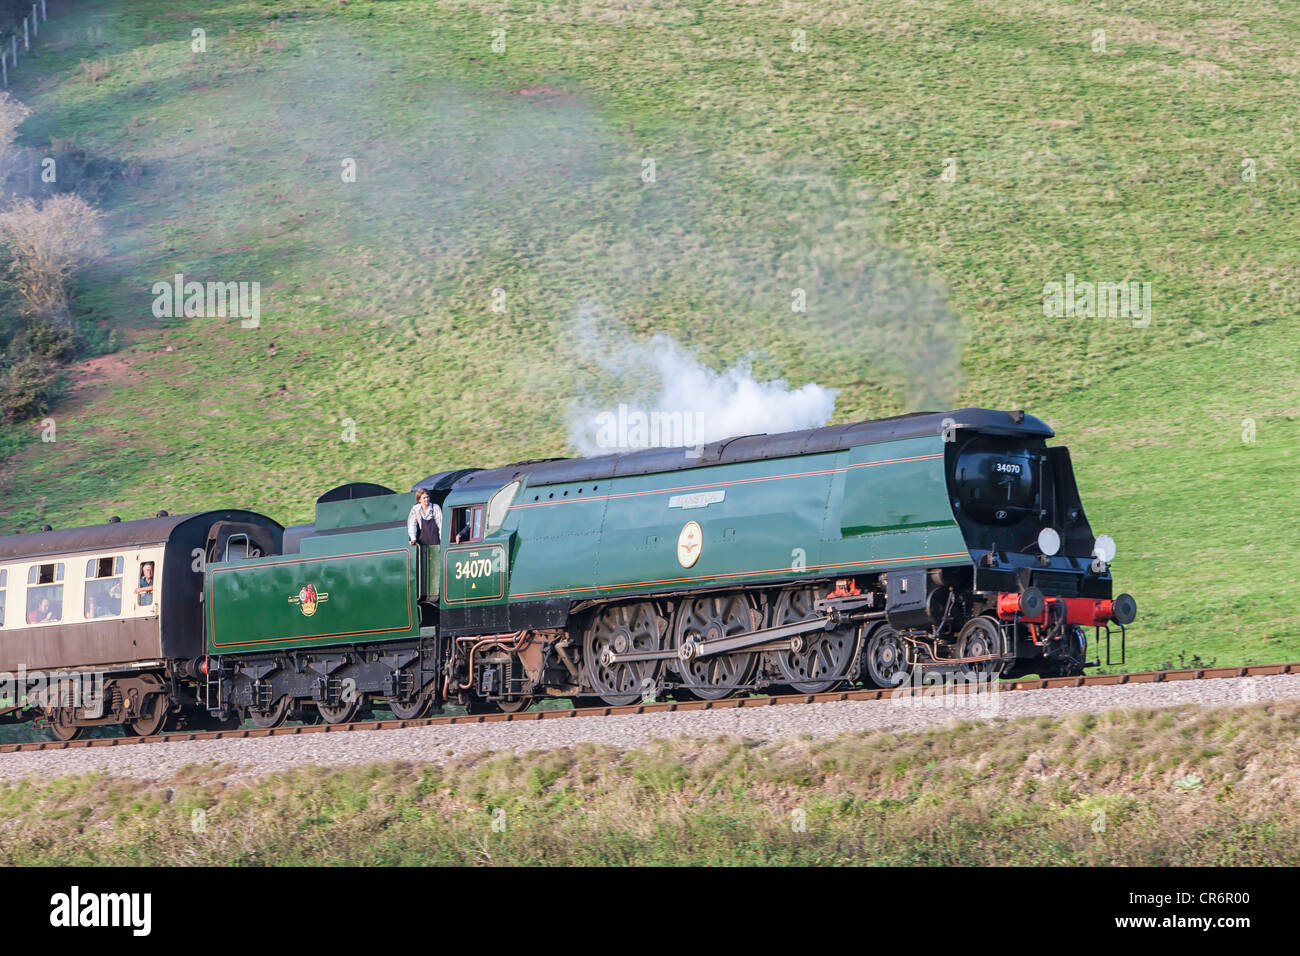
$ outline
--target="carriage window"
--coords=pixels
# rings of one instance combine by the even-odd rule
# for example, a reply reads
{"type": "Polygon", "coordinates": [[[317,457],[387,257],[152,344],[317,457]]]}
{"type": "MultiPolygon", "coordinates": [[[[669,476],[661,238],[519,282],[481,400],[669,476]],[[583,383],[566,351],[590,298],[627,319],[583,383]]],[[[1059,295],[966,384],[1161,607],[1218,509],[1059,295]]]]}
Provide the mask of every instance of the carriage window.
{"type": "Polygon", "coordinates": [[[451,534],[453,542],[475,542],[481,540],[483,531],[483,513],[484,509],[482,504],[452,508],[452,515],[451,534]]]}
{"type": "Polygon", "coordinates": [[[7,587],[7,570],[0,569],[0,627],[4,627],[5,617],[5,603],[7,587]]]}
{"type": "Polygon", "coordinates": [[[87,562],[84,608],[84,615],[87,620],[106,617],[115,617],[121,615],[123,582],[124,558],[119,556],[91,559],[87,562]]]}
{"type": "Polygon", "coordinates": [[[27,596],[27,623],[31,625],[47,623],[55,623],[61,620],[63,611],[63,593],[64,563],[35,565],[29,570],[27,596]]]}
{"type": "Polygon", "coordinates": [[[137,607],[151,606],[154,602],[155,584],[155,561],[142,562],[139,568],[139,584],[135,591],[137,598],[137,607]]]}

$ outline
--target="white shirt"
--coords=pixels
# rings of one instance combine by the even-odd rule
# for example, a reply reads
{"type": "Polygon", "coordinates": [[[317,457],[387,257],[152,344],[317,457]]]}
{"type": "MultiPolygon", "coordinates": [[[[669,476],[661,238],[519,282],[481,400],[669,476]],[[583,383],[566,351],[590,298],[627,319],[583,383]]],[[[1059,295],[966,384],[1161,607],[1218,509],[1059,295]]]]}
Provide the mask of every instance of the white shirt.
{"type": "Polygon", "coordinates": [[[428,511],[423,511],[418,501],[412,508],[408,516],[407,529],[409,541],[418,541],[419,523],[421,518],[428,520],[431,516],[442,539],[442,512],[440,506],[431,503],[428,511]]]}

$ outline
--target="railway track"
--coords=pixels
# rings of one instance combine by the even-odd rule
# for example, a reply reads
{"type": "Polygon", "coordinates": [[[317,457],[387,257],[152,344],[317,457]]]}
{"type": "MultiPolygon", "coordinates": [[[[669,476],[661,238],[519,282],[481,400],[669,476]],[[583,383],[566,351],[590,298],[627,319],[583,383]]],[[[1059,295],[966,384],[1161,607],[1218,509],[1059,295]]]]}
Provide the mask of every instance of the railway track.
{"type": "MultiPolygon", "coordinates": [[[[898,689],[866,689],[833,691],[816,694],[797,694],[705,700],[651,702],[621,706],[597,706],[560,710],[525,711],[510,713],[443,715],[414,719],[372,720],[333,724],[296,725],[262,729],[255,728],[220,731],[183,731],[152,736],[97,738],[68,741],[47,741],[0,746],[0,753],[65,750],[211,740],[290,736],[310,734],[404,729],[425,726],[506,722],[523,722],[588,717],[764,707],[835,702],[884,700],[895,696],[921,696],[932,688],[906,685],[898,689]]],[[[1001,681],[996,685],[999,693],[1005,692],[1300,674],[1300,662],[1283,664],[1165,670],[1059,678],[1041,678],[1001,681]]],[[[948,686],[947,692],[970,693],[972,685],[958,683],[948,686]]]]}

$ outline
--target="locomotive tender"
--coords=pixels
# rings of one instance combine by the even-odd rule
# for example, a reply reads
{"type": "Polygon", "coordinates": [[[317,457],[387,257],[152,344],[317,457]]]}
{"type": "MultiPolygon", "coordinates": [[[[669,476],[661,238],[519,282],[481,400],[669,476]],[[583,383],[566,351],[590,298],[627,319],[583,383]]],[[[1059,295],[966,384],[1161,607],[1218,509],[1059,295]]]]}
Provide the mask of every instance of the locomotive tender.
{"type": "Polygon", "coordinates": [[[0,720],[43,719],[63,739],[90,725],[119,723],[136,733],[156,732],[171,720],[221,726],[246,718],[263,727],[292,719],[348,722],[377,704],[410,719],[450,704],[513,712],[547,696],[622,705],[662,695],[711,699],[782,688],[810,694],[857,682],[891,688],[922,669],[999,676],[1080,674],[1087,665],[1088,632],[1110,639],[1137,615],[1131,596],[1112,597],[1113,542],[1092,534],[1080,501],[1067,448],[1045,445],[1053,430],[1029,414],[971,408],[714,442],[696,451],[662,448],[582,459],[554,459],[436,474],[418,483],[444,511],[442,546],[410,546],[404,529],[411,498],[374,484],[346,484],[318,498],[314,524],[287,528],[249,512],[218,512],[0,539],[0,605],[20,612],[58,570],[67,613],[101,571],[132,574],[150,554],[162,572],[153,611],[123,607],[114,619],[77,617],[36,624],[0,610],[0,667],[102,673],[106,701],[85,705],[48,689],[0,696],[0,720]]]}

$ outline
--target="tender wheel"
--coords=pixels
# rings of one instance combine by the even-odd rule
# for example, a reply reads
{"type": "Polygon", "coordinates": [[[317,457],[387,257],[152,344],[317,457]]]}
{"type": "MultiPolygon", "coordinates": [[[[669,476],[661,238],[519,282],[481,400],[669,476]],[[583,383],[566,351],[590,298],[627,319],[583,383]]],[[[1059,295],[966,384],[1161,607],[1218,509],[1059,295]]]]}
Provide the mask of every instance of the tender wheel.
{"type": "Polygon", "coordinates": [[[673,634],[673,646],[679,650],[678,670],[687,689],[698,698],[713,700],[725,698],[744,688],[751,681],[759,655],[753,652],[743,652],[705,656],[682,656],[682,648],[689,642],[697,642],[745,633],[755,628],[755,614],[749,598],[744,594],[710,596],[684,600],[678,609],[673,634]]]}
{"type": "Polygon", "coordinates": [[[146,696],[143,701],[139,715],[124,727],[126,732],[131,735],[143,737],[152,736],[162,733],[166,728],[170,714],[170,703],[164,694],[154,693],[146,696]]]}
{"type": "Polygon", "coordinates": [[[351,722],[357,719],[364,703],[364,695],[357,694],[351,702],[341,702],[335,705],[328,705],[323,702],[317,703],[317,709],[321,718],[326,724],[339,724],[351,722]]]}
{"type": "Polygon", "coordinates": [[[433,687],[429,685],[410,701],[405,703],[391,697],[387,699],[387,706],[397,719],[404,720],[418,719],[427,715],[433,703],[433,687]]]}
{"type": "Polygon", "coordinates": [[[287,694],[282,696],[275,703],[265,710],[249,706],[248,718],[257,728],[274,728],[284,723],[288,716],[293,702],[292,698],[287,694]]]}
{"type": "Polygon", "coordinates": [[[883,625],[874,629],[868,639],[865,651],[865,661],[867,674],[871,682],[880,688],[892,688],[900,686],[907,681],[911,665],[908,646],[896,629],[888,625],[883,625]]]}
{"type": "Polygon", "coordinates": [[[73,723],[73,712],[71,708],[59,708],[47,714],[50,732],[58,741],[70,741],[81,737],[85,729],[73,723]]]}
{"type": "Polygon", "coordinates": [[[999,659],[1004,652],[1004,643],[1001,629],[996,622],[984,615],[969,620],[958,635],[957,654],[962,658],[986,658],[974,662],[960,664],[962,673],[970,674],[974,673],[995,676],[999,675],[1005,666],[1005,662],[999,659]]]}
{"type": "MultiPolygon", "coordinates": [[[[853,663],[856,641],[852,629],[846,631],[810,632],[803,634],[800,651],[782,650],[771,654],[783,679],[795,692],[812,694],[826,692],[846,678],[853,663]]],[[[814,606],[817,596],[815,591],[804,589],[784,592],[776,605],[770,626],[780,626],[800,622],[816,616],[814,606]]]]}
{"type": "Polygon", "coordinates": [[[607,662],[609,654],[662,650],[663,623],[652,604],[644,603],[611,607],[600,612],[587,629],[583,644],[583,672],[586,682],[606,704],[613,706],[629,705],[640,701],[647,687],[656,688],[662,661],[607,662]]]}

